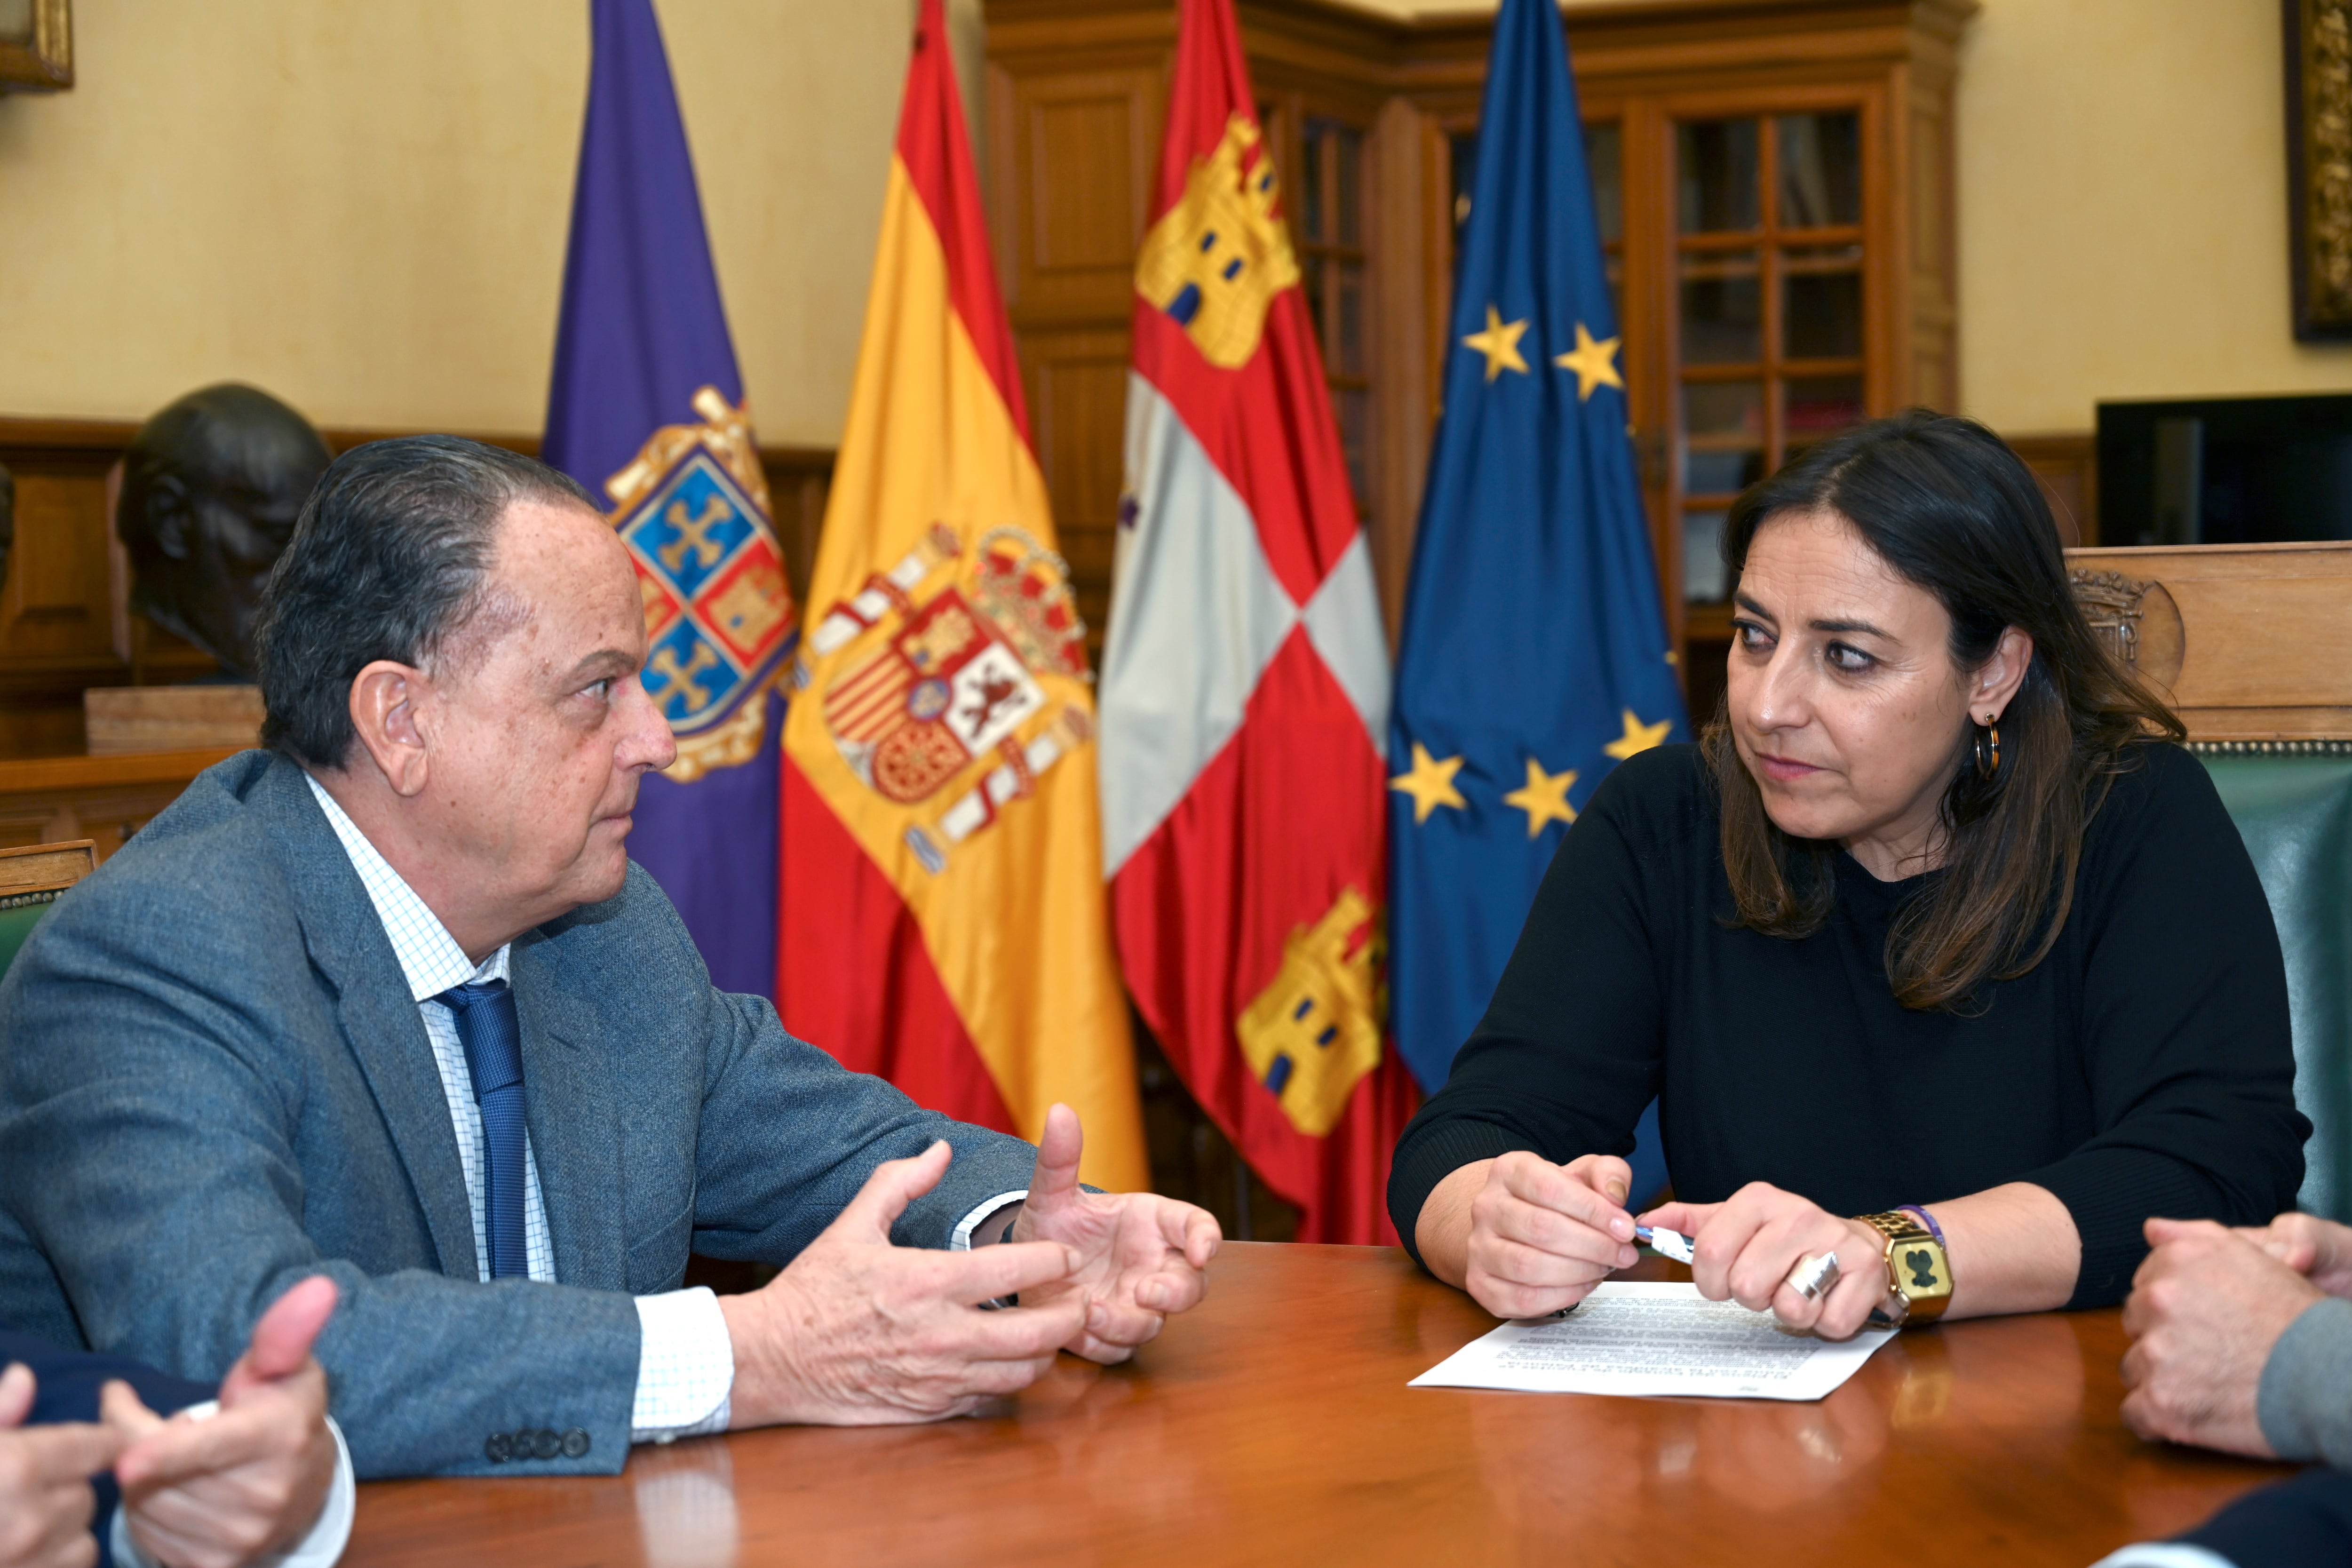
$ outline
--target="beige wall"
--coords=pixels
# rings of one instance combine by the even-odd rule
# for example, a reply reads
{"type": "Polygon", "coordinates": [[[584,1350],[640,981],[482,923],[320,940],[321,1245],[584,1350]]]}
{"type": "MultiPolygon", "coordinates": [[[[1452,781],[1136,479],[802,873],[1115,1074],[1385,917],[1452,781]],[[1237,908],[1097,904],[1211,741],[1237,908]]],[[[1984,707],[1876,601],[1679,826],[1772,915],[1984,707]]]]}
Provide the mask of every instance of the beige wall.
{"type": "MultiPolygon", "coordinates": [[[[542,421],[587,65],[585,0],[80,0],[75,8],[78,87],[55,98],[0,97],[0,414],[137,419],[191,386],[232,377],[268,386],[324,424],[535,432],[542,421]]],[[[914,0],[664,0],[660,7],[740,360],[764,439],[831,445],[846,405],[914,0]]],[[[977,42],[977,0],[952,6],[959,47],[977,42]]]]}
{"type": "MultiPolygon", "coordinates": [[[[584,0],[79,0],[76,19],[79,87],[56,98],[0,97],[0,414],[137,418],[194,384],[235,376],[272,388],[325,424],[534,431],[542,415],[586,66],[584,0]]],[[[2272,0],[1987,0],[1967,42],[1958,104],[1963,401],[2004,431],[2086,428],[2101,398],[2352,388],[2352,348],[2300,348],[2288,331],[2279,35],[2272,0]]],[[[661,0],[738,352],[765,438],[831,445],[845,406],[914,0],[661,0]]],[[[980,0],[954,0],[950,11],[970,97],[980,0]]]]}
{"type": "Polygon", "coordinates": [[[2273,0],[1986,0],[1964,49],[1958,105],[1962,401],[1996,428],[2015,432],[2088,427],[2099,399],[2352,389],[2352,347],[2299,346],[2291,336],[2280,8],[2273,0]]]}

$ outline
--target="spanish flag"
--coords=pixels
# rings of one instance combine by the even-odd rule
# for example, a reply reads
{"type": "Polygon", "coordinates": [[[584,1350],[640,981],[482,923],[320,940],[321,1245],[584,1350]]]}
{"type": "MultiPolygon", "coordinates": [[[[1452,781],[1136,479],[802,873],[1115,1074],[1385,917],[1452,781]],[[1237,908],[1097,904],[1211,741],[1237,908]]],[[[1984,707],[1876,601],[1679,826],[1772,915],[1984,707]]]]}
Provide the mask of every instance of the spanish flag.
{"type": "Polygon", "coordinates": [[[1108,935],[1097,789],[1096,725],[1084,638],[1034,453],[1011,334],[995,279],[939,0],[923,0],[889,181],[855,388],[809,593],[810,626],[792,668],[782,798],[779,1005],[785,1025],[856,1069],[882,1074],[926,1107],[1035,1139],[1052,1102],[1070,1103],[1085,1125],[1084,1179],[1115,1191],[1148,1185],[1129,1021],[1108,935]]]}

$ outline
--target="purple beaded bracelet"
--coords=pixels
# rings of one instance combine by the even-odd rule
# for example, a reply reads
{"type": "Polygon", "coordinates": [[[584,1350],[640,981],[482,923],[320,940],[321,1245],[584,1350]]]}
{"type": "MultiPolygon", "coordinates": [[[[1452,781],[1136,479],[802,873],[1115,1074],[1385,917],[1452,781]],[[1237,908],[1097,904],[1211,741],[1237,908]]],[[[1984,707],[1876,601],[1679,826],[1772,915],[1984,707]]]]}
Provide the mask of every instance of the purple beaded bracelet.
{"type": "Polygon", "coordinates": [[[1914,1205],[1899,1205],[1897,1211],[1916,1216],[1930,1233],[1938,1246],[1947,1246],[1945,1237],[1934,1216],[1923,1207],[1914,1205]]]}

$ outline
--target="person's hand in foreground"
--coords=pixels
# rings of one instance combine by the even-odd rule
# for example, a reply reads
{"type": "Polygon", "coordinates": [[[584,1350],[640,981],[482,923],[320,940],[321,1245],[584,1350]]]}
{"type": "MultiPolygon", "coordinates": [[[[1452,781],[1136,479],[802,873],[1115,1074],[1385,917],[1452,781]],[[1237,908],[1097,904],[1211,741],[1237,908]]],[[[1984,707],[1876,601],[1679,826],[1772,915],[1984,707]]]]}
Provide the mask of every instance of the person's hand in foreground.
{"type": "Polygon", "coordinates": [[[2134,1342],[2122,1360],[2122,1381],[2129,1391],[2120,1409],[2126,1425],[2141,1436],[2258,1457],[2273,1456],[2256,1416],[2261,1375],[2273,1348],[2290,1323],[2324,1294],[2317,1285],[2243,1233],[2234,1233],[2215,1223],[2150,1218],[2144,1230],[2153,1250],[2138,1269],[2122,1320],[2134,1342]]]}
{"type": "Polygon", "coordinates": [[[102,1393],[101,1412],[107,1427],[125,1444],[114,1464],[131,1537],[149,1558],[174,1568],[231,1568],[287,1551],[301,1541],[318,1521],[335,1476],[339,1449],[326,1421],[328,1382],[310,1348],[336,1308],[338,1290],[331,1279],[315,1275],[285,1292],[257,1321],[249,1347],[221,1384],[217,1413],[202,1418],[184,1412],[167,1420],[149,1410],[126,1383],[110,1383],[102,1393]]]}
{"type": "Polygon", "coordinates": [[[96,1502],[88,1478],[110,1467],[123,1447],[123,1436],[104,1425],[66,1424],[24,1426],[37,1394],[36,1381],[27,1366],[11,1363],[0,1375],[0,1568],[86,1568],[96,1561],[97,1546],[89,1529],[96,1502]]]}
{"type": "Polygon", "coordinates": [[[1636,1262],[1633,1218],[1625,1210],[1631,1181],[1631,1166],[1615,1156],[1586,1155],[1561,1166],[1521,1150],[1487,1161],[1482,1176],[1473,1166],[1457,1174],[1464,1183],[1477,1183],[1469,1202],[1469,1226],[1463,1257],[1463,1289],[1491,1313],[1507,1318],[1538,1317],[1575,1305],[1612,1271],[1636,1262]]]}
{"type": "Polygon", "coordinates": [[[1692,1238],[1694,1248],[1693,1278],[1702,1296],[1714,1300],[1735,1300],[1753,1311],[1769,1310],[1788,1328],[1810,1331],[1824,1340],[1845,1340],[1864,1327],[1870,1312],[1889,1293],[1882,1234],[1858,1220],[1832,1215],[1806,1198],[1757,1181],[1718,1204],[1670,1203],[1642,1216],[1642,1224],[1675,1229],[1692,1238]],[[1809,1300],[1786,1282],[1789,1275],[1806,1258],[1835,1254],[1841,1271],[1831,1288],[1809,1300]]]}
{"type": "Polygon", "coordinates": [[[1016,1392],[1045,1373],[1059,1348],[1082,1334],[1087,1315],[1084,1299],[1066,1293],[1046,1303],[989,1312],[979,1304],[1066,1279],[1081,1266],[1076,1251],[1055,1241],[987,1247],[962,1252],[897,1247],[889,1229],[911,1201],[931,1189],[949,1168],[951,1146],[940,1141],[918,1156],[881,1163],[835,1221],[768,1285],[756,1291],[719,1298],[736,1360],[729,1421],[737,1428],[784,1423],[871,1425],[921,1422],[966,1414],[988,1399],[1016,1392]]]}
{"type": "Polygon", "coordinates": [[[2277,1215],[2267,1226],[2238,1228],[2234,1233],[2256,1245],[2331,1296],[2352,1300],[2352,1228],[2312,1215],[2293,1211],[2277,1215]]]}
{"type": "Polygon", "coordinates": [[[1203,1269],[1221,1241],[1214,1219],[1197,1208],[1149,1194],[1087,1194],[1076,1184],[1081,1132],[1074,1111],[1052,1108],[1029,1195],[1005,1242],[959,1252],[893,1246],[889,1228],[910,1202],[936,1185],[952,1157],[945,1142],[913,1158],[882,1163],[835,1223],[762,1290],[721,1299],[737,1363],[730,1420],[736,1428],[787,1422],[851,1425],[920,1422],[965,1414],[989,1399],[1015,1392],[1041,1377],[1063,1347],[1103,1363],[1122,1360],[1155,1334],[1165,1317],[1199,1300],[1203,1269]],[[985,1311],[981,1304],[1015,1295],[1018,1306],[985,1311]]]}
{"type": "Polygon", "coordinates": [[[1049,1110],[1029,1193],[1012,1228],[1007,1243],[1058,1242],[1070,1248],[1074,1262],[1067,1276],[1023,1291],[1022,1306],[1047,1306],[1076,1300],[1085,1309],[1081,1331],[1062,1347],[1102,1363],[1120,1363],[1158,1334],[1168,1316],[1189,1310],[1202,1299],[1207,1268],[1222,1243],[1216,1218],[1194,1205],[1150,1193],[1090,1194],[1077,1181],[1083,1139],[1078,1116],[1059,1103],[1049,1110]]]}

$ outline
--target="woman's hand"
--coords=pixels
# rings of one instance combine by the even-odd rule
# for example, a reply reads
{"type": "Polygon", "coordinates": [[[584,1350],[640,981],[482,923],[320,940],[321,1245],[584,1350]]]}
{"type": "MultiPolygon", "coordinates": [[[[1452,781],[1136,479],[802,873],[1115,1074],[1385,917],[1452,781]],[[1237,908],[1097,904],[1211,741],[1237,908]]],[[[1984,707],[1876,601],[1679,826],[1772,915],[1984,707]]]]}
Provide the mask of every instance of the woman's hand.
{"type": "Polygon", "coordinates": [[[1869,1313],[1887,1294],[1881,1233],[1859,1221],[1830,1215],[1806,1198],[1760,1182],[1748,1184],[1725,1203],[1711,1205],[1670,1203],[1641,1217],[1644,1225],[1671,1227],[1693,1238],[1693,1276],[1701,1294],[1711,1300],[1734,1300],[1752,1310],[1771,1310],[1783,1324],[1830,1340],[1845,1340],[1862,1328],[1869,1313]],[[1804,1258],[1834,1253],[1841,1266],[1838,1279],[1830,1289],[1809,1301],[1786,1283],[1788,1275],[1804,1258]]]}
{"type": "Polygon", "coordinates": [[[1527,1318],[1552,1313],[1580,1302],[1601,1279],[1638,1259],[1633,1238],[1633,1221],[1623,1207],[1632,1181],[1629,1165],[1616,1157],[1587,1155],[1561,1167],[1530,1152],[1515,1151],[1493,1161],[1471,1205],[1464,1289],[1485,1308],[1501,1318],[1527,1318]]]}

